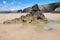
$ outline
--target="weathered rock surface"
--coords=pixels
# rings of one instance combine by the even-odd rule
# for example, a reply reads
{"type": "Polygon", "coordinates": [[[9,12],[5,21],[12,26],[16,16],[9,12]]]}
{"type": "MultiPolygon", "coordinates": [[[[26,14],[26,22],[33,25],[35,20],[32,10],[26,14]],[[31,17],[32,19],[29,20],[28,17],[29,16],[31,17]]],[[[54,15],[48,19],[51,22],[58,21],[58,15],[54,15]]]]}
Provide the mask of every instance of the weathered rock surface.
{"type": "Polygon", "coordinates": [[[29,12],[31,13],[24,16],[23,15],[19,18],[18,18],[11,20],[2,22],[5,24],[6,23],[8,24],[11,23],[9,24],[14,23],[42,23],[47,22],[47,20],[43,14],[42,14],[41,10],[40,10],[38,5],[36,3],[32,8],[31,12],[29,12]]]}
{"type": "Polygon", "coordinates": [[[60,7],[59,7],[54,10],[56,12],[60,12],[60,7]]]}

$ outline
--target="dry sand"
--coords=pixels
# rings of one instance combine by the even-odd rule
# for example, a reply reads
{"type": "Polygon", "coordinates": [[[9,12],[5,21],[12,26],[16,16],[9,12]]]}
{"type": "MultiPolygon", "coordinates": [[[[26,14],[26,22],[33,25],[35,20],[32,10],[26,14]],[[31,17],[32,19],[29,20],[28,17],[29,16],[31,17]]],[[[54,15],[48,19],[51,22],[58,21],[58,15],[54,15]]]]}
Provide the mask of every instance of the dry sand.
{"type": "Polygon", "coordinates": [[[32,25],[34,26],[30,25],[16,24],[1,24],[4,20],[9,20],[20,17],[22,15],[27,15],[25,14],[0,14],[0,36],[0,40],[60,40],[60,21],[59,23],[60,19],[60,14],[55,14],[45,13],[44,15],[46,16],[49,21],[47,25],[46,23],[46,26],[49,27],[49,26],[55,29],[51,31],[40,31],[40,27],[39,29],[38,26],[37,26],[32,25]]]}

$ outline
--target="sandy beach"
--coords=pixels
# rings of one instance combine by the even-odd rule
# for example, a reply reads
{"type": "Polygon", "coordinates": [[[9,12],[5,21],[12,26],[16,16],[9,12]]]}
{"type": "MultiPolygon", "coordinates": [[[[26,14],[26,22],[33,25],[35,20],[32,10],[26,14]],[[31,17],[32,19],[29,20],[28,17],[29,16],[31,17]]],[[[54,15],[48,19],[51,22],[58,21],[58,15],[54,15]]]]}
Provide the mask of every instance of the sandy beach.
{"type": "Polygon", "coordinates": [[[54,29],[50,31],[40,31],[40,27],[39,29],[38,26],[33,25],[29,25],[19,24],[2,24],[3,21],[7,20],[11,20],[12,19],[21,17],[21,15],[27,15],[25,13],[23,14],[0,14],[0,40],[60,40],[60,14],[56,14],[48,13],[43,13],[48,20],[49,22],[44,26],[47,27],[45,26],[50,27],[52,27],[54,29]]]}

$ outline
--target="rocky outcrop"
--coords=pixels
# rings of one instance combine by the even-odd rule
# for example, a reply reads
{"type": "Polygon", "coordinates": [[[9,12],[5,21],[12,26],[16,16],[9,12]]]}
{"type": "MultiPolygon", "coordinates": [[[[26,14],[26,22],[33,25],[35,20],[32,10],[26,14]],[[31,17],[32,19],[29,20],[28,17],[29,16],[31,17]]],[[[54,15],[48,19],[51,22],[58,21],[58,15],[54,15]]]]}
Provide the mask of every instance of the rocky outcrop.
{"type": "Polygon", "coordinates": [[[56,12],[60,12],[60,7],[59,7],[54,10],[56,12]]]}
{"type": "Polygon", "coordinates": [[[46,18],[45,17],[39,8],[39,7],[36,3],[32,8],[31,14],[35,17],[34,18],[39,20],[40,19],[46,21],[46,18]]]}
{"type": "Polygon", "coordinates": [[[33,7],[30,7],[26,8],[22,11],[23,13],[30,12],[31,12],[32,8],[33,7]]]}
{"type": "Polygon", "coordinates": [[[22,9],[21,9],[16,12],[18,13],[22,13],[22,9]]]}
{"type": "Polygon", "coordinates": [[[46,23],[47,21],[47,20],[39,8],[40,7],[36,4],[37,5],[32,6],[32,10],[31,10],[30,14],[28,14],[24,16],[23,15],[19,18],[13,19],[14,20],[4,21],[3,24],[4,24],[8,23],[6,24],[13,23],[46,23]]]}

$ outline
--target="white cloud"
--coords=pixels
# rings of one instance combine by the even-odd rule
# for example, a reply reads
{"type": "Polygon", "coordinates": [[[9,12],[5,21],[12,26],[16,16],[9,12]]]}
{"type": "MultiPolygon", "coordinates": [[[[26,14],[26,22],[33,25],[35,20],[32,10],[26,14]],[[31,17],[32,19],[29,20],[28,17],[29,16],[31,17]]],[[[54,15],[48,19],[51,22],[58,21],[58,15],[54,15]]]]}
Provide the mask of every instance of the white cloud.
{"type": "Polygon", "coordinates": [[[3,4],[6,4],[6,1],[3,1],[3,4]]]}
{"type": "Polygon", "coordinates": [[[0,3],[0,10],[16,10],[24,8],[23,7],[22,3],[20,2],[16,3],[18,2],[13,2],[7,3],[7,1],[3,1],[1,5],[0,3]]]}
{"type": "Polygon", "coordinates": [[[12,8],[13,9],[9,9],[12,11],[16,10],[12,8]]]}

